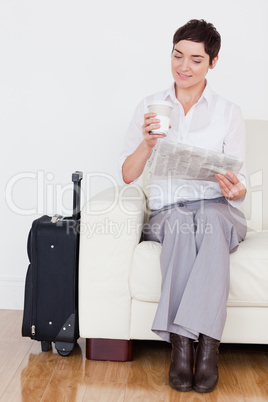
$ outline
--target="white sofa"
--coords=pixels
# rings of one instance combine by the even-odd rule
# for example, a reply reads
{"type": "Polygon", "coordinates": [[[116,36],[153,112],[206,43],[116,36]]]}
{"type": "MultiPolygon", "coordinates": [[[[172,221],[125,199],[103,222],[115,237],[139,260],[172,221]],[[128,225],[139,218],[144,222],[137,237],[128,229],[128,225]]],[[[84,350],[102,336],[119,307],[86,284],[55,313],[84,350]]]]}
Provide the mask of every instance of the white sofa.
{"type": "MultiPolygon", "coordinates": [[[[79,307],[80,335],[87,339],[87,358],[105,360],[130,360],[132,356],[132,340],[142,339],[147,340],[160,339],[150,330],[160,296],[161,276],[159,258],[161,247],[160,243],[140,241],[144,220],[148,214],[145,194],[137,184],[129,186],[113,187],[95,196],[84,205],[81,216],[80,258],[79,269],[79,307]]],[[[229,343],[259,343],[268,344],[268,170],[268,121],[251,120],[246,122],[247,132],[247,151],[246,160],[248,176],[248,192],[246,200],[242,207],[248,221],[248,233],[245,241],[241,243],[237,252],[231,254],[231,283],[227,309],[227,320],[223,335],[222,342],[229,343]]]]}

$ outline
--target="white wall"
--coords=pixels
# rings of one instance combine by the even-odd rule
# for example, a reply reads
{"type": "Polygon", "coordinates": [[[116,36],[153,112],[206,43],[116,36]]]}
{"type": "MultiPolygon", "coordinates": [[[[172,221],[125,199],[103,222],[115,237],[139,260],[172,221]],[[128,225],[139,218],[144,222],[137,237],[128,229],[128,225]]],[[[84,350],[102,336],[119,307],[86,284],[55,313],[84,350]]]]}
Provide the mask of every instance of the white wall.
{"type": "Polygon", "coordinates": [[[209,73],[208,79],[215,90],[241,106],[245,118],[267,119],[267,108],[264,102],[268,89],[267,67],[268,63],[267,43],[268,33],[267,16],[268,0],[201,0],[193,0],[189,3],[176,0],[167,0],[161,3],[153,0],[104,0],[97,2],[82,0],[0,0],[0,128],[2,141],[1,154],[1,209],[2,213],[0,287],[0,308],[22,309],[24,280],[28,263],[26,252],[27,235],[33,219],[45,213],[70,213],[71,203],[70,179],[72,171],[79,169],[84,171],[84,199],[112,184],[116,177],[116,165],[124,134],[136,104],[145,96],[163,89],[171,84],[170,61],[173,34],[177,28],[192,18],[203,18],[214,23],[222,36],[222,48],[217,68],[209,73]]]}

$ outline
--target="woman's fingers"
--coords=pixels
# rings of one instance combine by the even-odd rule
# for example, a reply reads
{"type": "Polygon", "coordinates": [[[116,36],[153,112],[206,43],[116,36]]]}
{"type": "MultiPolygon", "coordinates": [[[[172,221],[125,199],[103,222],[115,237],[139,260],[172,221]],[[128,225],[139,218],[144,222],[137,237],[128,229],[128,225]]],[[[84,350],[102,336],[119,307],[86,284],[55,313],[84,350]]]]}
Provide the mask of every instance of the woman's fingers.
{"type": "Polygon", "coordinates": [[[231,200],[235,200],[238,199],[244,195],[246,191],[245,187],[239,180],[236,175],[235,176],[232,172],[228,172],[227,175],[230,179],[230,180],[225,176],[221,174],[216,174],[215,176],[219,184],[222,194],[222,195],[231,200]]]}
{"type": "Polygon", "coordinates": [[[157,141],[158,138],[162,138],[166,136],[162,134],[150,134],[151,131],[160,128],[160,120],[155,117],[158,116],[154,113],[148,113],[144,115],[144,123],[142,127],[142,131],[144,138],[146,142],[150,147],[154,147],[156,145],[157,141]]]}
{"type": "Polygon", "coordinates": [[[154,113],[149,113],[144,115],[144,124],[142,128],[143,128],[143,134],[149,134],[151,130],[153,130],[159,128],[160,128],[160,120],[156,118],[156,114],[154,113]]]}

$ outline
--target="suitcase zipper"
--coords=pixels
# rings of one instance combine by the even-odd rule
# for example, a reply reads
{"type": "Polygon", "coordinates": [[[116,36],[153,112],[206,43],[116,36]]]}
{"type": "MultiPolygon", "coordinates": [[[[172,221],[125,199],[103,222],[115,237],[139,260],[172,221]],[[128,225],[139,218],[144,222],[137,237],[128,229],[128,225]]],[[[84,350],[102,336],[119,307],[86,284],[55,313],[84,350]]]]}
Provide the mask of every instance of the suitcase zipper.
{"type": "Polygon", "coordinates": [[[32,229],[31,250],[32,261],[31,263],[33,268],[32,271],[32,289],[31,310],[32,314],[31,319],[31,323],[35,323],[31,325],[31,335],[32,339],[35,339],[36,333],[36,329],[37,309],[37,286],[38,264],[38,246],[36,241],[37,237],[37,232],[39,224],[44,221],[46,221],[50,218],[46,215],[45,215],[33,221],[32,229]]]}

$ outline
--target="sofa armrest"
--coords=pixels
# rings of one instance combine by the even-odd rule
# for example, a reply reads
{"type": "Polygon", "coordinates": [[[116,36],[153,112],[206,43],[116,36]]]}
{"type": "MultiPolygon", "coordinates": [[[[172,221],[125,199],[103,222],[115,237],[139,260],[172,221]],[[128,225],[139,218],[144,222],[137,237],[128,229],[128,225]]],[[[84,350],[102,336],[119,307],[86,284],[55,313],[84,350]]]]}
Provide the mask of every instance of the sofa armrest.
{"type": "Polygon", "coordinates": [[[132,186],[112,187],[96,195],[85,204],[81,212],[79,268],[79,318],[80,336],[88,338],[130,339],[130,320],[131,298],[129,291],[129,273],[134,249],[140,241],[146,210],[146,201],[144,193],[139,186],[131,185],[132,186]]]}

